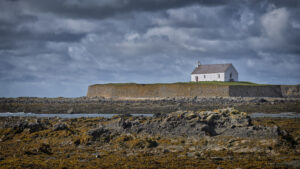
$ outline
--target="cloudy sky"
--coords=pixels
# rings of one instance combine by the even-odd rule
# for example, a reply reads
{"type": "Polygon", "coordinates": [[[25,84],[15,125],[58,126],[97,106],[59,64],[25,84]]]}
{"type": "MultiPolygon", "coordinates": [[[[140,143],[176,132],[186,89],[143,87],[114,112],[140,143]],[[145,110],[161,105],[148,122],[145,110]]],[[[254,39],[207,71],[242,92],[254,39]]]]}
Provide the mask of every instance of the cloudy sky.
{"type": "Polygon", "coordinates": [[[86,95],[88,85],[99,83],[129,82],[146,83],[190,81],[190,74],[199,60],[204,64],[219,63],[233,63],[239,72],[239,80],[260,83],[283,84],[300,84],[300,0],[294,0],[0,0],[0,97],[36,96],[43,97],[74,97],[86,95]]]}

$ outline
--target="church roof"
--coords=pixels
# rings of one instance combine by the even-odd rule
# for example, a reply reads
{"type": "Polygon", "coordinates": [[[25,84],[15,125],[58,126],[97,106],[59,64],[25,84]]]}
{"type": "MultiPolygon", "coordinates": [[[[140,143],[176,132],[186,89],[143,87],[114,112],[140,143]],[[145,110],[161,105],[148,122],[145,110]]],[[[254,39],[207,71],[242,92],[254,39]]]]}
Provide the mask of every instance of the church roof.
{"type": "Polygon", "coordinates": [[[226,71],[231,65],[232,67],[232,64],[208,64],[206,65],[200,65],[194,69],[195,70],[191,73],[194,74],[201,74],[218,73],[222,73],[226,71]]]}

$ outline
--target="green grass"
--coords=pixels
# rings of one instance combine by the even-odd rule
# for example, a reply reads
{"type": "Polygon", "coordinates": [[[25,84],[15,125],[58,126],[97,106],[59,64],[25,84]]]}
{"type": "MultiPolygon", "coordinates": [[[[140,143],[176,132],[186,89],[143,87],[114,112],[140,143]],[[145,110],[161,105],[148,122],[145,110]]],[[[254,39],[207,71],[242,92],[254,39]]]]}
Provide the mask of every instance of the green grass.
{"type": "MultiPolygon", "coordinates": [[[[256,86],[269,85],[267,84],[259,84],[251,82],[243,81],[233,82],[229,82],[213,81],[204,81],[200,82],[183,82],[167,83],[158,83],[146,84],[130,83],[108,83],[104,85],[160,85],[177,84],[185,84],[202,85],[227,85],[225,86],[232,85],[239,85],[252,86],[256,86]]],[[[96,83],[95,85],[91,85],[93,86],[97,85],[96,83]]],[[[102,85],[101,83],[100,85],[102,85]]]]}
{"type": "Polygon", "coordinates": [[[253,86],[268,85],[266,84],[259,84],[251,82],[244,81],[230,82],[213,81],[212,81],[204,81],[200,82],[178,82],[174,84],[192,84],[207,85],[242,85],[253,86]]]}

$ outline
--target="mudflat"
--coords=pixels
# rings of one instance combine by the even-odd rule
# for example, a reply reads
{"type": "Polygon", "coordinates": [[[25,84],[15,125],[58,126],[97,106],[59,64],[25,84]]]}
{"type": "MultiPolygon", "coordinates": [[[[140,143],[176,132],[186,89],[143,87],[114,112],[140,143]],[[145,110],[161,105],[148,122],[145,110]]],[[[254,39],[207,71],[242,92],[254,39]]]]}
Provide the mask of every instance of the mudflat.
{"type": "Polygon", "coordinates": [[[26,97],[21,97],[19,98],[0,98],[0,112],[20,112],[43,113],[52,113],[56,114],[63,113],[95,113],[108,114],[115,113],[119,114],[130,113],[136,113],[140,114],[147,113],[168,113],[180,110],[189,110],[193,111],[202,110],[211,110],[229,107],[233,107],[240,111],[251,112],[277,113],[284,112],[293,112],[300,113],[300,98],[277,98],[229,97],[197,97],[169,98],[141,99],[119,100],[108,99],[101,97],[97,97],[91,98],[87,97],[69,98],[48,98],[26,97]]]}

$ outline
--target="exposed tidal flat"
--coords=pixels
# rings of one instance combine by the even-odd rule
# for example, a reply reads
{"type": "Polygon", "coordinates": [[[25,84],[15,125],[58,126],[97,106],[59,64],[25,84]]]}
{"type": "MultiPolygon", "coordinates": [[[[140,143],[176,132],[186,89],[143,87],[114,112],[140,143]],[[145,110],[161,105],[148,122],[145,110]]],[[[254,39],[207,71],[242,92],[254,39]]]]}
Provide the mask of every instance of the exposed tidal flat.
{"type": "Polygon", "coordinates": [[[0,112],[10,112],[39,113],[43,114],[47,113],[54,114],[120,114],[128,113],[133,114],[162,113],[168,113],[180,110],[188,110],[192,111],[205,110],[211,110],[230,107],[233,107],[240,111],[251,112],[273,113],[290,112],[300,113],[300,98],[284,98],[238,97],[193,97],[161,98],[145,99],[141,98],[137,99],[127,99],[125,100],[109,99],[101,97],[95,97],[91,98],[89,97],[67,98],[48,98],[26,97],[20,97],[18,98],[0,98],[0,112]]]}
{"type": "Polygon", "coordinates": [[[152,117],[134,116],[128,114],[116,115],[110,118],[97,117],[91,118],[64,118],[8,117],[0,117],[0,168],[219,168],[300,168],[300,118],[251,118],[249,114],[232,108],[227,108],[210,111],[204,111],[180,110],[168,113],[155,113],[152,117]]]}
{"type": "Polygon", "coordinates": [[[0,98],[0,113],[6,117],[0,117],[0,168],[219,168],[300,168],[300,119],[292,117],[298,117],[300,110],[300,98],[279,98],[207,97],[143,99],[116,100],[99,97],[90,98],[86,97],[74,98],[44,98],[23,97],[19,98],[0,98]],[[276,118],[278,117],[291,117],[289,118],[276,118]]]}

